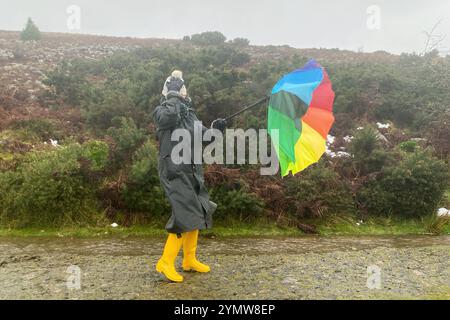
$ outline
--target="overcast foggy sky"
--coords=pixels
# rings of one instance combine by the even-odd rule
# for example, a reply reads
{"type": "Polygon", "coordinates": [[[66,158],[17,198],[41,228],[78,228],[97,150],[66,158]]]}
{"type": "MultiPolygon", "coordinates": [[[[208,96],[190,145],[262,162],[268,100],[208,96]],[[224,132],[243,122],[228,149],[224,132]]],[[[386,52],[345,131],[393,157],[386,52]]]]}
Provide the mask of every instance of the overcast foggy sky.
{"type": "Polygon", "coordinates": [[[425,42],[424,30],[430,30],[437,21],[444,19],[436,33],[449,35],[443,45],[447,51],[450,46],[450,0],[444,0],[275,0],[140,0],[0,0],[0,30],[22,30],[27,17],[32,17],[42,31],[69,32],[66,23],[68,15],[65,11],[69,5],[78,5],[81,9],[81,29],[75,32],[119,36],[177,38],[196,33],[213,30],[221,31],[230,39],[237,37],[247,37],[252,44],[261,45],[288,45],[299,48],[337,48],[355,50],[362,48],[366,52],[384,50],[395,53],[406,52],[422,52],[425,42]],[[369,5],[378,5],[381,10],[381,30],[369,30],[365,24],[369,16],[366,12],[369,5]]]}

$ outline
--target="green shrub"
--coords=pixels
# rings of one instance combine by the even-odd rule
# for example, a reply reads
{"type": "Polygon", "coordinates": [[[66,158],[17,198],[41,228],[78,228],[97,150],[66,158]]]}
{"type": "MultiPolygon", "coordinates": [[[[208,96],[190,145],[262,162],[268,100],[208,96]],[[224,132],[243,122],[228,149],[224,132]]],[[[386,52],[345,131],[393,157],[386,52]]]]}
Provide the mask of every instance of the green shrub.
{"type": "Polygon", "coordinates": [[[144,131],[136,126],[135,122],[130,118],[121,117],[117,117],[112,120],[114,126],[108,129],[107,133],[114,141],[115,145],[113,151],[113,155],[114,161],[118,162],[117,165],[120,162],[125,161],[130,159],[133,152],[142,144],[146,137],[144,131]]]}
{"type": "Polygon", "coordinates": [[[416,141],[405,141],[401,143],[400,142],[399,147],[400,149],[405,152],[411,153],[415,152],[415,151],[418,146],[416,141]]]}
{"type": "Polygon", "coordinates": [[[244,38],[239,38],[239,37],[234,39],[230,42],[234,45],[241,47],[245,47],[249,45],[250,43],[250,41],[248,39],[244,38]]]}
{"type": "Polygon", "coordinates": [[[104,132],[113,125],[113,119],[117,118],[130,116],[131,102],[125,98],[116,96],[112,99],[108,98],[103,102],[99,104],[94,103],[89,105],[85,114],[86,120],[89,127],[93,128],[95,132],[100,133],[104,132]]]}
{"type": "Polygon", "coordinates": [[[20,35],[21,40],[25,41],[36,40],[40,40],[41,36],[41,34],[38,28],[34,23],[31,18],[28,18],[27,24],[23,30],[20,35]]]}
{"type": "Polygon", "coordinates": [[[134,153],[133,162],[130,169],[127,182],[123,190],[122,195],[125,204],[129,210],[147,214],[149,216],[160,216],[169,212],[169,205],[165,198],[164,192],[160,184],[157,167],[158,165],[158,152],[156,147],[152,141],[148,140],[134,153]]]}
{"type": "Polygon", "coordinates": [[[222,186],[218,186],[211,189],[211,199],[216,202],[218,206],[215,215],[219,219],[239,219],[239,221],[244,221],[255,217],[263,212],[264,208],[264,202],[256,195],[247,191],[243,186],[233,189],[222,186]]]}
{"type": "Polygon", "coordinates": [[[34,140],[47,141],[50,139],[54,139],[59,140],[62,138],[62,134],[57,128],[54,122],[44,118],[33,118],[26,120],[18,120],[14,121],[10,124],[10,128],[16,131],[23,140],[34,140]]]}
{"type": "Polygon", "coordinates": [[[89,161],[90,170],[95,171],[104,170],[107,164],[109,156],[109,148],[106,142],[95,140],[90,140],[82,145],[82,151],[81,155],[89,161]]]}
{"type": "Polygon", "coordinates": [[[23,226],[46,225],[54,226],[92,221],[96,208],[96,201],[94,193],[95,185],[91,180],[87,180],[84,174],[80,160],[85,156],[96,162],[103,162],[97,150],[101,143],[92,143],[85,145],[74,144],[62,147],[52,148],[41,151],[33,151],[27,154],[24,160],[15,171],[0,172],[0,201],[2,205],[0,209],[0,224],[19,227],[23,226]],[[93,145],[98,145],[94,149],[93,145]]]}
{"type": "Polygon", "coordinates": [[[449,174],[448,169],[445,163],[433,157],[428,152],[418,152],[406,155],[404,159],[392,166],[389,166],[383,169],[380,176],[369,181],[365,187],[358,193],[358,199],[365,209],[371,214],[386,215],[390,214],[407,217],[420,216],[424,216],[434,212],[443,196],[448,184],[449,174]]]}
{"type": "Polygon", "coordinates": [[[79,62],[75,60],[70,62],[64,61],[53,70],[49,71],[44,79],[43,83],[54,88],[56,96],[60,97],[67,103],[73,106],[78,106],[83,103],[87,103],[96,97],[98,98],[98,94],[95,94],[93,86],[87,81],[83,72],[78,67],[79,62]]]}
{"type": "Polygon", "coordinates": [[[192,43],[199,45],[218,45],[223,43],[226,41],[226,37],[221,33],[217,31],[207,31],[209,32],[204,32],[199,34],[195,34],[191,36],[191,39],[192,43]]]}
{"type": "Polygon", "coordinates": [[[389,154],[381,148],[378,139],[376,130],[370,127],[366,127],[365,129],[355,131],[354,138],[350,144],[349,149],[353,156],[353,163],[360,176],[380,171],[389,159],[389,154]]]}
{"type": "Polygon", "coordinates": [[[287,178],[285,183],[287,188],[286,196],[291,198],[292,211],[297,215],[301,217],[320,217],[330,213],[352,213],[356,211],[351,192],[336,172],[325,166],[322,162],[309,168],[298,175],[287,178]]]}

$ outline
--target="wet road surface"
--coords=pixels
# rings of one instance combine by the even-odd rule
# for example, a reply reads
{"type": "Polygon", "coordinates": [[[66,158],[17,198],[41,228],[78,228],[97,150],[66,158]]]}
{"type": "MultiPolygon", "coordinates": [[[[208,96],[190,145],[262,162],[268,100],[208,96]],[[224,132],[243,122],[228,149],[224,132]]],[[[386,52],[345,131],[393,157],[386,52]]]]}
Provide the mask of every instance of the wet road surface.
{"type": "MultiPolygon", "coordinates": [[[[165,238],[105,238],[101,239],[37,238],[0,238],[0,299],[368,299],[405,299],[438,298],[450,299],[450,237],[414,236],[408,237],[312,237],[288,238],[240,238],[200,239],[198,257],[212,267],[212,273],[202,274],[182,272],[185,279],[183,283],[169,283],[153,269],[160,255],[165,238]]],[[[176,263],[181,273],[181,253],[176,263]]]]}

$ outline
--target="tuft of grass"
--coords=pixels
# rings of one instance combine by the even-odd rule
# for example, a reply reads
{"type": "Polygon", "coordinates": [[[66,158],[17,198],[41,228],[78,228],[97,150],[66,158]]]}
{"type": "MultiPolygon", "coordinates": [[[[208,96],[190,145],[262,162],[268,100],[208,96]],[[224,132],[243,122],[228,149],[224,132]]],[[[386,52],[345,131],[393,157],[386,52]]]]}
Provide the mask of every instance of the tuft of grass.
{"type": "Polygon", "coordinates": [[[434,215],[433,216],[427,217],[423,219],[424,225],[427,231],[432,234],[436,235],[449,234],[450,224],[450,217],[438,217],[434,215]]]}
{"type": "Polygon", "coordinates": [[[321,235],[410,235],[433,234],[450,234],[450,226],[447,219],[432,217],[421,219],[410,219],[391,217],[380,217],[360,218],[349,215],[333,215],[321,221],[318,222],[318,229],[321,235]]]}

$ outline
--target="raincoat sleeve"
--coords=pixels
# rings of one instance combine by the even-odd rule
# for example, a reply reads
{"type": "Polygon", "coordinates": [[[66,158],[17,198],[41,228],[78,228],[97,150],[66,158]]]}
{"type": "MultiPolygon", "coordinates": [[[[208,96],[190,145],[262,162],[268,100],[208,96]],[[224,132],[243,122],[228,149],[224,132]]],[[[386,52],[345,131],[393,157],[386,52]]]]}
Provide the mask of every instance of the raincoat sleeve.
{"type": "Polygon", "coordinates": [[[178,109],[174,106],[170,106],[165,105],[161,106],[157,106],[153,114],[153,117],[158,129],[162,130],[171,129],[175,127],[179,118],[179,113],[178,109]]]}

